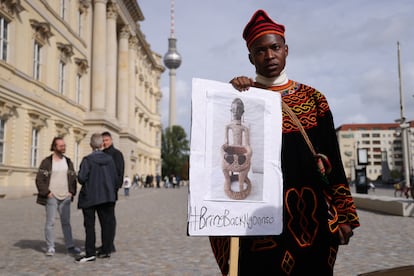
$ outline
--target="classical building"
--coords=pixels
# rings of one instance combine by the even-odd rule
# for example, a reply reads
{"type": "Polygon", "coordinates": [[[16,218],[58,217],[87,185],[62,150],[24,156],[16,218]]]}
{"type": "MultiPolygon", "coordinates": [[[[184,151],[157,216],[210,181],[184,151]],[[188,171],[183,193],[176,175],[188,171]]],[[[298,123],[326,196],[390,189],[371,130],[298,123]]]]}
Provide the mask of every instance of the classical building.
{"type": "Polygon", "coordinates": [[[136,0],[0,0],[0,196],[13,198],[36,193],[35,176],[41,160],[50,154],[50,144],[54,136],[63,136],[67,145],[66,155],[73,160],[77,169],[83,156],[90,153],[89,138],[93,132],[111,131],[115,146],[122,151],[125,159],[125,174],[154,174],[161,171],[161,134],[162,130],[159,103],[162,96],[159,85],[160,77],[163,72],[162,57],[151,50],[138,24],[144,17],[136,0]]]}
{"type": "MultiPolygon", "coordinates": [[[[380,123],[376,124],[344,124],[337,128],[337,135],[344,167],[347,177],[351,180],[355,180],[355,168],[358,167],[358,157],[357,153],[358,149],[363,149],[367,154],[367,160],[366,171],[368,179],[375,180],[382,175],[386,176],[393,170],[403,173],[404,169],[403,147],[401,133],[401,129],[399,123],[393,123],[383,124],[380,123]]],[[[408,146],[410,174],[413,175],[414,153],[414,121],[410,121],[408,129],[408,146]]]]}

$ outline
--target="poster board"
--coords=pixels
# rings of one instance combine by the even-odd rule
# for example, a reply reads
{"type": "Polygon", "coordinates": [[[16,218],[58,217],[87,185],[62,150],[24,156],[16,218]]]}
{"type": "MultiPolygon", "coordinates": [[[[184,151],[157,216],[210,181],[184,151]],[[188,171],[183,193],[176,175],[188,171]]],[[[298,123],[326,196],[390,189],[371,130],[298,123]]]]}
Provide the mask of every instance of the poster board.
{"type": "Polygon", "coordinates": [[[201,79],[193,79],[192,88],[192,117],[190,159],[190,180],[188,210],[188,231],[191,236],[229,236],[274,235],[280,234],[282,230],[283,198],[281,163],[282,112],[280,94],[256,88],[251,88],[245,92],[240,92],[234,89],[231,84],[201,79]]]}

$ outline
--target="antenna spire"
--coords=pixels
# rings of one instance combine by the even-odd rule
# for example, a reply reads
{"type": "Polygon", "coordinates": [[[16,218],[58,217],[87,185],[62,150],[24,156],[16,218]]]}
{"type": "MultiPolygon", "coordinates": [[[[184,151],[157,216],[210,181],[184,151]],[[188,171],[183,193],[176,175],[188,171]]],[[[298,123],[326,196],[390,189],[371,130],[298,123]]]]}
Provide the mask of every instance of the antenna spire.
{"type": "Polygon", "coordinates": [[[173,38],[175,37],[175,1],[173,0],[171,0],[171,4],[170,13],[171,24],[170,37],[173,38]]]}

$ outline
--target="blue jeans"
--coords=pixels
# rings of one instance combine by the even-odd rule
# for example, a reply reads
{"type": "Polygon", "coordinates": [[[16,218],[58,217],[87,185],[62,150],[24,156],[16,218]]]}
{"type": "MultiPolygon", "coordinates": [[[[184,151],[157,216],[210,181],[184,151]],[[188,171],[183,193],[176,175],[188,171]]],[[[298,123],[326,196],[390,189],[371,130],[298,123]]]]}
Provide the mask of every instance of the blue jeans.
{"type": "Polygon", "coordinates": [[[48,248],[54,248],[55,246],[54,224],[55,222],[56,213],[59,212],[62,230],[64,237],[66,249],[74,246],[71,227],[70,222],[70,211],[71,197],[68,197],[63,200],[56,199],[55,197],[47,199],[46,210],[46,214],[45,235],[46,243],[48,248]]]}

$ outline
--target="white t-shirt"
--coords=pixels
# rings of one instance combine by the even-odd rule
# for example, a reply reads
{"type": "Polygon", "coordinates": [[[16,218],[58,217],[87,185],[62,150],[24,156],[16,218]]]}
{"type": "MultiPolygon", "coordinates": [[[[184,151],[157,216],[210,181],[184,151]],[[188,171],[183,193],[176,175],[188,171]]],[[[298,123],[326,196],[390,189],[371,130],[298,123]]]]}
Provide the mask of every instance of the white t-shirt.
{"type": "Polygon", "coordinates": [[[131,179],[129,177],[125,177],[124,179],[123,186],[125,188],[131,188],[131,179]]]}
{"type": "Polygon", "coordinates": [[[67,162],[65,157],[64,157],[60,160],[54,160],[52,157],[52,172],[50,180],[49,189],[57,199],[61,200],[65,199],[68,195],[69,191],[68,190],[68,180],[67,176],[68,168],[67,162]]]}

